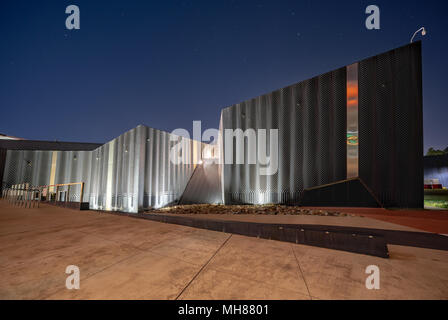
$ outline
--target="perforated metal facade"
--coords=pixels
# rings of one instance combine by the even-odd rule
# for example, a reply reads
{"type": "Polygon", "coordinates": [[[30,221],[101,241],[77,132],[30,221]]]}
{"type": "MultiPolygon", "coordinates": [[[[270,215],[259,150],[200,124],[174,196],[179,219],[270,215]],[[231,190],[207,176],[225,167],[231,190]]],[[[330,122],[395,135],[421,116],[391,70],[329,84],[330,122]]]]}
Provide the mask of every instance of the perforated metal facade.
{"type": "MultiPolygon", "coordinates": [[[[353,178],[359,178],[368,191],[384,207],[423,207],[422,106],[421,61],[421,42],[416,42],[357,63],[229,107],[223,110],[221,116],[221,159],[225,161],[229,139],[225,134],[225,129],[278,129],[278,172],[272,175],[260,175],[260,164],[222,164],[223,196],[225,203],[292,203],[301,204],[303,190],[353,178]]],[[[340,193],[339,198],[349,199],[346,189],[336,185],[340,193]]],[[[328,199],[316,200],[315,205],[332,203],[328,199]]],[[[244,144],[244,156],[248,156],[252,151],[244,144]]],[[[354,198],[354,202],[346,201],[345,205],[360,204],[354,198]]],[[[333,201],[334,205],[341,205],[341,201],[333,201]]],[[[371,200],[365,202],[366,206],[370,206],[371,200]]],[[[332,198],[339,197],[333,191],[332,198]]]]}
{"type": "Polygon", "coordinates": [[[378,198],[385,207],[423,207],[423,133],[422,110],[422,85],[421,42],[416,42],[359,62],[359,150],[360,154],[359,163],[360,170],[359,176],[378,198]]]}
{"type": "MultiPolygon", "coordinates": [[[[225,203],[299,203],[303,189],[346,179],[346,69],[342,68],[334,71],[232,106],[222,111],[222,131],[228,129],[278,129],[278,173],[271,175],[260,175],[260,164],[223,164],[223,171],[225,203]]],[[[230,142],[224,138],[223,150],[226,150],[226,144],[230,142]]]]}

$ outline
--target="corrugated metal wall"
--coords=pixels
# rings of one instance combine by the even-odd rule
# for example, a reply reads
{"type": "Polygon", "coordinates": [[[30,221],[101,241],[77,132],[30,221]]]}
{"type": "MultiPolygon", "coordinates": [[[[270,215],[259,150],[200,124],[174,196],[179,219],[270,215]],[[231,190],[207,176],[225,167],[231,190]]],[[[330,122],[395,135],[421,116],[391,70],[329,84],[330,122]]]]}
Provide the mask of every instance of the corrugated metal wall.
{"type": "MultiPolygon", "coordinates": [[[[92,151],[42,151],[8,150],[6,155],[5,174],[4,179],[7,186],[22,183],[28,183],[33,186],[38,186],[76,182],[85,182],[83,202],[88,202],[91,209],[129,212],[134,213],[146,208],[166,206],[179,200],[189,180],[196,165],[201,157],[202,143],[143,126],[138,126],[113,140],[92,151]],[[172,146],[179,142],[183,143],[181,158],[181,163],[175,164],[170,161],[170,151],[172,146]]],[[[80,186],[70,186],[70,201],[79,201],[80,186]]]]}
{"type": "MultiPolygon", "coordinates": [[[[299,201],[304,188],[312,187],[345,179],[346,175],[346,69],[342,68],[227,108],[222,111],[222,125],[220,129],[223,137],[221,160],[225,160],[226,144],[225,129],[278,129],[279,150],[278,171],[275,175],[260,175],[260,164],[224,164],[222,170],[225,203],[295,203],[299,201]]],[[[249,151],[245,145],[245,157],[249,151]]]]}
{"type": "Polygon", "coordinates": [[[146,208],[153,207],[157,208],[172,204],[177,204],[196,166],[200,162],[202,147],[202,143],[182,137],[175,136],[166,132],[161,131],[150,128],[146,128],[144,132],[145,150],[144,154],[145,156],[144,160],[143,207],[146,208]],[[180,157],[183,159],[180,164],[174,164],[170,159],[170,151],[173,146],[180,143],[183,147],[180,157]]]}
{"type": "MultiPolygon", "coordinates": [[[[84,182],[89,181],[92,159],[92,153],[89,151],[57,151],[57,160],[54,184],[62,184],[76,182],[84,182]]],[[[70,201],[79,201],[81,185],[75,185],[70,187],[70,201]]],[[[89,189],[89,185],[85,183],[82,202],[88,202],[89,189]]],[[[51,181],[48,183],[52,184],[51,181]]]]}
{"type": "Polygon", "coordinates": [[[52,151],[35,151],[13,150],[7,150],[6,161],[4,175],[5,186],[7,187],[12,185],[22,183],[28,183],[35,186],[44,185],[49,183],[50,172],[52,151]]]}
{"type": "Polygon", "coordinates": [[[202,143],[144,126],[138,126],[99,148],[93,151],[90,187],[90,205],[91,209],[112,210],[127,212],[137,212],[144,209],[162,207],[178,202],[200,158],[202,143]],[[179,164],[174,164],[170,159],[171,148],[178,143],[182,143],[183,147],[181,156],[182,160],[179,164]]]}
{"type": "Polygon", "coordinates": [[[138,212],[139,205],[138,201],[139,193],[139,164],[141,148],[141,135],[142,127],[140,126],[121,135],[115,139],[92,151],[92,165],[90,181],[90,193],[89,204],[91,209],[130,212],[138,212]]]}
{"type": "MultiPolygon", "coordinates": [[[[23,150],[8,150],[7,152],[4,176],[5,186],[22,183],[28,183],[32,186],[41,186],[53,184],[60,184],[74,182],[84,182],[88,180],[90,175],[91,155],[91,151],[45,151],[23,150]],[[52,181],[52,164],[53,154],[57,160],[56,165],[52,181]]],[[[71,186],[70,201],[79,201],[80,190],[80,186],[71,186]]],[[[89,185],[85,185],[83,202],[88,202],[89,185]]]]}
{"type": "Polygon", "coordinates": [[[4,181],[3,177],[5,170],[6,161],[7,149],[1,148],[0,149],[0,190],[3,190],[3,185],[4,181]]]}
{"type": "MultiPolygon", "coordinates": [[[[73,182],[80,182],[87,181],[90,175],[91,151],[45,151],[23,150],[7,150],[5,170],[4,176],[5,186],[9,186],[20,183],[28,183],[32,186],[40,186],[73,182]],[[53,176],[52,174],[52,161],[54,155],[57,160],[53,176]]],[[[71,187],[70,196],[70,201],[79,201],[80,189],[80,185],[71,187]]],[[[88,198],[89,186],[87,185],[84,190],[83,202],[87,202],[88,198]]]]}

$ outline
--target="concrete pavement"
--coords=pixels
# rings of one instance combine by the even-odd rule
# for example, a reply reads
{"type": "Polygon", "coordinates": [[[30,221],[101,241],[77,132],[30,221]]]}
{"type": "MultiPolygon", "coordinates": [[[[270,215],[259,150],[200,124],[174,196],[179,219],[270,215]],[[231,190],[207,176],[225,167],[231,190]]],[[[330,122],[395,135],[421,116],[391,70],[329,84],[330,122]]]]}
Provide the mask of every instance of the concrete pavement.
{"type": "Polygon", "coordinates": [[[390,260],[381,258],[332,250],[241,236],[90,211],[78,211],[45,205],[29,209],[13,207],[0,199],[0,299],[448,299],[448,252],[442,251],[400,246],[389,246],[390,260]],[[76,265],[80,268],[81,278],[79,291],[65,289],[66,265],[76,265]],[[365,285],[365,267],[373,264],[380,268],[380,290],[366,290],[365,285]]]}

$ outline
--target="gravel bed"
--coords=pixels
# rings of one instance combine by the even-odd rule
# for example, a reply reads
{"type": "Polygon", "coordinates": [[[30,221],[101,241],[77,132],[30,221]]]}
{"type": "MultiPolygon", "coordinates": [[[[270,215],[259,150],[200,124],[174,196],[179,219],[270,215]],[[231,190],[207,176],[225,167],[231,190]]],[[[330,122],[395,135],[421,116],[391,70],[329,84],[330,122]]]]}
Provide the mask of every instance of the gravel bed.
{"type": "Polygon", "coordinates": [[[257,214],[266,215],[304,215],[327,216],[355,216],[355,215],[332,210],[316,209],[309,209],[296,206],[274,205],[224,205],[202,204],[197,204],[193,205],[180,205],[145,211],[148,213],[179,214],[248,214],[259,215],[257,214]]]}

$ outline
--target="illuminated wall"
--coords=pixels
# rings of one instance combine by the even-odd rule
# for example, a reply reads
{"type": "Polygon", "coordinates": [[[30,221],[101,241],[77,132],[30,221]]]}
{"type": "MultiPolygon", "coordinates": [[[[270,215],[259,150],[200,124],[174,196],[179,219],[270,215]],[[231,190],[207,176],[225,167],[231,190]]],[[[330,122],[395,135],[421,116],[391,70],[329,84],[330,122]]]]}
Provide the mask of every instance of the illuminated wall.
{"type": "Polygon", "coordinates": [[[149,208],[157,208],[172,204],[177,204],[194,170],[200,159],[202,144],[187,138],[174,136],[172,134],[144,126],[138,126],[97,149],[93,153],[93,160],[90,184],[90,207],[95,209],[130,212],[135,212],[149,208]],[[180,143],[184,146],[180,155],[181,159],[177,165],[170,160],[170,151],[174,145],[180,143]]]}
{"type": "MultiPolygon", "coordinates": [[[[185,138],[174,136],[169,133],[143,126],[138,126],[113,140],[92,151],[42,151],[8,150],[6,155],[5,174],[4,179],[7,186],[22,183],[28,183],[33,186],[38,186],[76,182],[85,182],[82,202],[89,202],[89,207],[96,210],[119,211],[135,213],[146,208],[161,207],[175,203],[179,200],[193,172],[201,157],[202,143],[185,138]],[[179,142],[183,144],[183,151],[180,156],[181,160],[179,164],[174,164],[169,160],[171,147],[179,142]]],[[[70,191],[71,201],[79,201],[80,187],[75,185],[70,191]]]]}
{"type": "Polygon", "coordinates": [[[354,178],[359,176],[359,124],[358,117],[359,113],[358,80],[358,64],[356,63],[346,67],[347,77],[347,127],[347,179],[354,178]]]}
{"type": "Polygon", "coordinates": [[[202,143],[182,137],[177,137],[176,141],[171,142],[169,141],[174,136],[166,132],[160,131],[150,128],[145,128],[142,133],[145,144],[144,148],[143,169],[142,173],[143,180],[142,184],[143,190],[143,198],[142,207],[147,208],[152,207],[157,208],[172,204],[177,204],[181,197],[196,167],[201,161],[201,153],[204,146],[202,143]],[[182,151],[177,154],[179,163],[175,165],[170,159],[170,151],[174,144],[182,146],[182,151]]]}
{"type": "MultiPolygon", "coordinates": [[[[18,150],[7,150],[4,179],[6,186],[22,183],[28,183],[32,186],[39,186],[88,181],[91,171],[91,151],[50,151],[18,150]]],[[[80,201],[80,185],[72,187],[70,194],[70,201],[80,201]]],[[[88,202],[89,186],[87,183],[85,186],[82,202],[88,202]]],[[[54,188],[50,191],[55,192],[54,188]]]]}

